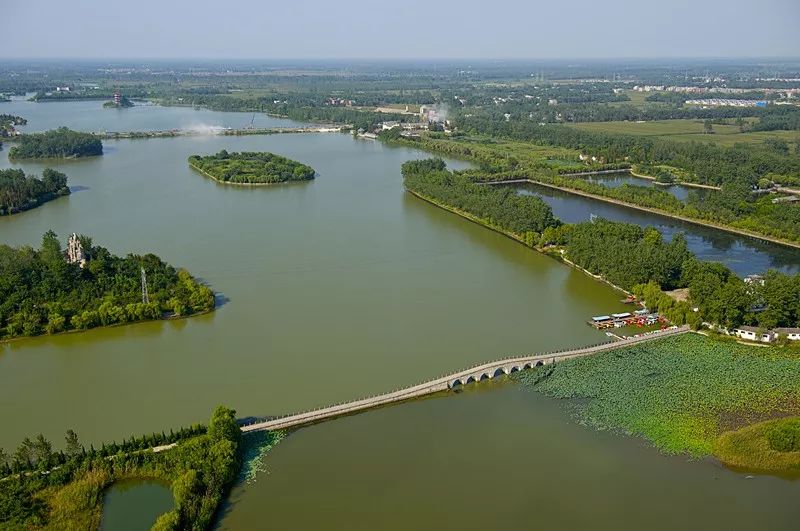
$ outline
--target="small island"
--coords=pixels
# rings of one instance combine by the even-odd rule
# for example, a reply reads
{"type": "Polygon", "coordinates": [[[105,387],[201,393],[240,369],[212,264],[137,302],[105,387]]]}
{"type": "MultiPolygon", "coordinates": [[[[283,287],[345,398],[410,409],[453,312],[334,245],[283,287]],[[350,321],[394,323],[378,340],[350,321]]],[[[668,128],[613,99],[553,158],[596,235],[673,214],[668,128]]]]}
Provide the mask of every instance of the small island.
{"type": "Polygon", "coordinates": [[[70,191],[67,185],[67,177],[64,173],[48,168],[43,171],[41,180],[34,175],[26,175],[22,169],[10,169],[0,170],[0,216],[10,215],[34,208],[44,203],[65,195],[69,195],[70,191]]]}
{"type": "Polygon", "coordinates": [[[180,317],[208,312],[215,308],[215,294],[184,270],[177,270],[153,254],[116,256],[103,247],[93,245],[90,237],[73,234],[69,239],[65,250],[54,231],[44,233],[40,248],[0,246],[0,340],[88,329],[100,326],[119,325],[141,321],[180,317]]]}
{"type": "Polygon", "coordinates": [[[103,105],[104,108],[115,108],[119,109],[124,108],[129,108],[134,106],[134,103],[126,96],[122,95],[118,92],[115,92],[112,100],[106,101],[103,105]]]}
{"type": "Polygon", "coordinates": [[[95,135],[71,130],[65,127],[41,133],[17,135],[17,144],[9,150],[9,159],[16,159],[76,158],[103,155],[103,148],[101,140],[95,135]]]}
{"type": "Polygon", "coordinates": [[[308,166],[276,154],[265,152],[252,152],[230,153],[223,150],[214,155],[203,156],[197,155],[190,156],[188,160],[190,167],[219,182],[227,184],[250,185],[265,185],[289,182],[312,180],[315,176],[315,170],[308,166]]]}

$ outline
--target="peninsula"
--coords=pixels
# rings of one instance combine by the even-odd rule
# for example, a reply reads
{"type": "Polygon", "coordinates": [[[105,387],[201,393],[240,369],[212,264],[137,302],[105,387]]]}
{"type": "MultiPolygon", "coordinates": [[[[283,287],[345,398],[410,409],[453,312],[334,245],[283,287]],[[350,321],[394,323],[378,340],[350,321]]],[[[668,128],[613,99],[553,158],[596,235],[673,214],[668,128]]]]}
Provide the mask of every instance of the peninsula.
{"type": "Polygon", "coordinates": [[[205,156],[196,155],[190,156],[188,160],[190,167],[215,180],[227,184],[250,185],[265,185],[297,181],[312,180],[315,175],[315,170],[308,166],[276,154],[265,152],[252,152],[230,153],[222,149],[218,154],[205,156]]]}

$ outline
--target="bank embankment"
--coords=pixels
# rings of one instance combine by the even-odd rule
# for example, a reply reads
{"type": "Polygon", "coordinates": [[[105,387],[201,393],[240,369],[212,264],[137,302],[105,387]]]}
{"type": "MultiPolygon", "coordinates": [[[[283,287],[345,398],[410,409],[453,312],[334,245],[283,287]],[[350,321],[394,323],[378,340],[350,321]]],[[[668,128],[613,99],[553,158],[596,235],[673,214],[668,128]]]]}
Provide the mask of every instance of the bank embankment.
{"type": "Polygon", "coordinates": [[[762,240],[789,247],[800,249],[800,243],[765,235],[759,233],[737,228],[722,224],[702,220],[673,213],[655,208],[643,206],[587,192],[532,179],[524,179],[528,183],[588,198],[666,217],[697,225],[724,231],[741,236],[762,240]]]}

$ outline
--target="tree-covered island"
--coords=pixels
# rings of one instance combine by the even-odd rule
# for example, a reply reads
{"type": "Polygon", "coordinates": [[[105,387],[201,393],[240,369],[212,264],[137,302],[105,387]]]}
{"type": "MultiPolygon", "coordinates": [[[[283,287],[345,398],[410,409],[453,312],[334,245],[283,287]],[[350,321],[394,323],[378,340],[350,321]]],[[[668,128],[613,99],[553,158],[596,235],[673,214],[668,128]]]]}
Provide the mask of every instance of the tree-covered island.
{"type": "Polygon", "coordinates": [[[261,185],[310,180],[315,177],[315,170],[308,166],[282,156],[267,152],[248,152],[232,153],[222,150],[216,154],[207,156],[193,155],[189,157],[188,162],[190,166],[201,173],[222,183],[249,185],[261,185]]]}
{"type": "Polygon", "coordinates": [[[67,184],[67,175],[47,167],[42,173],[42,179],[38,178],[34,175],[26,175],[22,169],[10,169],[0,170],[0,216],[13,214],[34,208],[46,202],[69,194],[70,190],[67,184]]]}
{"type": "Polygon", "coordinates": [[[58,158],[76,158],[103,155],[103,148],[101,140],[93,134],[74,131],[64,127],[47,132],[19,135],[16,145],[9,150],[9,159],[35,159],[58,158]]]}
{"type": "Polygon", "coordinates": [[[215,309],[215,299],[212,290],[201,284],[186,271],[176,269],[153,254],[118,257],[102,247],[94,245],[90,237],[72,235],[65,251],[56,234],[49,230],[44,236],[40,248],[0,246],[0,340],[98,327],[203,313],[215,309]]]}

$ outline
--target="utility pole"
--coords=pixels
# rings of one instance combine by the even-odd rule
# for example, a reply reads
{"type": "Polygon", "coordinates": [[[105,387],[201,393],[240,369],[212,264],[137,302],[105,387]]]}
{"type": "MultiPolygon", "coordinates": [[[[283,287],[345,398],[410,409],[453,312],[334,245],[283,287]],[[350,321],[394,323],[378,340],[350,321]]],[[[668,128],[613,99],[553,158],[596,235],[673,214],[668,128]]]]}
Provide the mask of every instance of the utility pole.
{"type": "Polygon", "coordinates": [[[143,267],[141,269],[141,279],[142,301],[143,304],[149,304],[149,297],[148,293],[147,284],[146,273],[143,267]]]}

